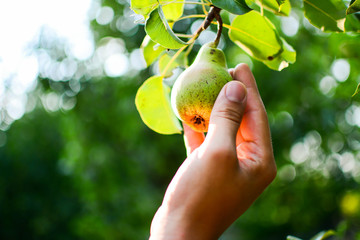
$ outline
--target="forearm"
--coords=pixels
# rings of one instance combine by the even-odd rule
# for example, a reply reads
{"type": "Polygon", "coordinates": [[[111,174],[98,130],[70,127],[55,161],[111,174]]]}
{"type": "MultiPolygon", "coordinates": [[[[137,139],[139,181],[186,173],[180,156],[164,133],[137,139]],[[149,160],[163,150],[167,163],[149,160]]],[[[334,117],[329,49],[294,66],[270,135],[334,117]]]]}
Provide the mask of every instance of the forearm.
{"type": "Polygon", "coordinates": [[[216,229],[211,226],[205,221],[198,221],[194,222],[193,216],[189,216],[181,210],[177,210],[173,212],[167,210],[162,207],[160,207],[155,216],[152,222],[151,231],[151,235],[149,240],[194,240],[216,240],[221,235],[216,233],[216,229]]]}

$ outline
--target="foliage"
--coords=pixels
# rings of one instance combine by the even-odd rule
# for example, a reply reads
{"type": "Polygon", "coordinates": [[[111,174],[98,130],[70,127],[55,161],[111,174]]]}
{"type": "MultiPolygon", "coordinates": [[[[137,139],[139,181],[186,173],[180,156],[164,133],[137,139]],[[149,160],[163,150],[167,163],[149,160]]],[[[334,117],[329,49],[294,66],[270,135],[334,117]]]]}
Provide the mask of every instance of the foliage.
{"type": "MultiPolygon", "coordinates": [[[[324,231],[320,232],[310,239],[313,240],[324,240],[330,237],[335,235],[336,233],[332,230],[328,230],[330,231],[324,231]]],[[[302,240],[298,238],[293,236],[287,236],[287,240],[302,240]]]]}
{"type": "MultiPolygon", "coordinates": [[[[164,136],[151,131],[140,119],[134,101],[137,91],[145,80],[154,75],[161,75],[154,58],[148,58],[147,63],[152,67],[140,69],[132,67],[142,60],[138,55],[140,45],[151,50],[156,43],[143,41],[146,35],[143,28],[133,23],[132,13],[126,1],[103,0],[100,7],[112,7],[115,17],[109,24],[101,25],[94,18],[91,23],[97,48],[92,59],[76,62],[76,71],[60,82],[44,71],[38,77],[37,87],[28,97],[28,111],[23,118],[4,129],[4,122],[0,123],[0,216],[0,239],[144,239],[148,237],[151,219],[161,202],[165,190],[172,177],[186,156],[181,135],[164,136]],[[103,67],[107,54],[114,54],[114,50],[121,49],[128,60],[133,59],[126,74],[114,77],[107,75],[103,67]],[[55,98],[55,107],[48,103],[55,98]]],[[[261,239],[274,240],[285,239],[289,235],[304,239],[310,239],[320,231],[333,228],[336,234],[328,239],[345,240],[360,239],[360,125],[359,118],[360,106],[359,95],[350,97],[359,83],[360,69],[360,40],[358,35],[353,33],[324,33],[309,23],[303,15],[304,5],[299,1],[291,1],[290,17],[274,16],[273,4],[263,8],[264,14],[273,24],[279,33],[297,52],[296,63],[280,71],[273,71],[261,62],[252,58],[228,38],[223,37],[220,42],[231,68],[242,62],[248,63],[254,72],[268,114],[278,172],[277,178],[246,213],[237,220],[224,234],[221,239],[261,239]],[[297,31],[290,36],[285,26],[295,19],[298,26],[297,31]]],[[[40,55],[45,52],[51,57],[47,63],[50,69],[63,59],[70,59],[66,43],[44,32],[33,51],[40,55]]],[[[206,35],[216,30],[216,26],[209,26],[209,30],[204,32],[195,42],[188,56],[190,63],[202,43],[213,40],[214,35],[206,35]]],[[[174,31],[189,35],[188,25],[197,30],[199,25],[198,18],[192,18],[173,24],[174,31]]],[[[201,6],[189,5],[183,9],[185,15],[194,15],[203,10],[201,6]]],[[[222,12],[223,23],[230,25],[233,15],[222,12]]],[[[171,76],[164,81],[165,86],[171,86],[172,80],[171,76]]],[[[186,62],[179,53],[179,64],[186,62]]],[[[165,53],[173,57],[174,51],[165,53]]]]}
{"type": "MultiPolygon", "coordinates": [[[[177,68],[187,68],[187,64],[172,65],[174,61],[180,56],[187,58],[195,41],[215,18],[218,26],[217,38],[213,41],[216,46],[223,27],[228,28],[228,36],[231,41],[253,58],[262,62],[271,69],[280,71],[296,61],[296,52],[278,32],[276,28],[269,18],[277,15],[281,17],[290,16],[291,4],[289,0],[280,1],[270,0],[261,1],[249,0],[203,1],[197,2],[185,1],[181,2],[173,1],[148,1],[131,1],[131,6],[134,11],[142,15],[145,20],[145,30],[147,34],[144,41],[151,39],[150,46],[144,47],[143,55],[149,66],[166,51],[172,49],[180,49],[164,64],[163,60],[158,62],[166,66],[161,68],[161,74],[157,78],[165,78],[171,76],[170,72],[177,68]],[[190,39],[185,42],[176,35],[171,26],[185,18],[204,18],[204,22],[196,32],[180,35],[190,39]],[[183,15],[184,4],[197,4],[202,6],[201,10],[203,15],[199,13],[192,15],[183,15]],[[223,24],[220,11],[224,14],[230,15],[232,19],[230,24],[223,24]],[[268,9],[271,14],[269,17],[264,15],[264,8],[268,9]],[[162,8],[171,9],[171,14],[165,14],[162,8]],[[162,52],[158,48],[151,51],[150,47],[161,46],[162,52]],[[182,54],[187,47],[187,52],[182,54]]],[[[358,2],[352,1],[347,8],[343,0],[315,0],[303,0],[304,16],[315,26],[325,32],[360,32],[360,19],[354,16],[358,9],[358,2]]],[[[138,110],[145,124],[158,133],[167,134],[179,133],[179,123],[174,114],[169,114],[170,104],[167,100],[170,93],[163,91],[155,86],[151,87],[151,81],[146,81],[146,86],[154,92],[142,92],[136,96],[141,96],[143,102],[154,102],[153,95],[163,95],[161,105],[165,107],[161,108],[154,104],[138,105],[138,110]],[[163,111],[160,115],[168,117],[156,117],[163,111]],[[155,121],[148,120],[153,118],[155,121]]]]}

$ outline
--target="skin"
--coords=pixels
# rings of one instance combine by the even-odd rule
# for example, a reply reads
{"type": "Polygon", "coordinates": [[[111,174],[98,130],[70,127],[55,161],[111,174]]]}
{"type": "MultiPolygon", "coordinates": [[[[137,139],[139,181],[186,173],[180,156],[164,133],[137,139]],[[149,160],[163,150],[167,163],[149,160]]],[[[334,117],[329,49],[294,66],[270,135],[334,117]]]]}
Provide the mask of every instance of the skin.
{"type": "Polygon", "coordinates": [[[194,131],[189,127],[185,125],[184,141],[189,155],[183,163],[172,180],[166,192],[161,206],[156,213],[152,222],[150,240],[205,239],[218,239],[225,230],[239,217],[245,212],[276,176],[276,166],[273,154],[267,115],[256,85],[255,80],[248,66],[242,63],[229,72],[235,80],[226,84],[220,93],[215,103],[210,120],[209,131],[205,138],[204,134],[194,131]]]}

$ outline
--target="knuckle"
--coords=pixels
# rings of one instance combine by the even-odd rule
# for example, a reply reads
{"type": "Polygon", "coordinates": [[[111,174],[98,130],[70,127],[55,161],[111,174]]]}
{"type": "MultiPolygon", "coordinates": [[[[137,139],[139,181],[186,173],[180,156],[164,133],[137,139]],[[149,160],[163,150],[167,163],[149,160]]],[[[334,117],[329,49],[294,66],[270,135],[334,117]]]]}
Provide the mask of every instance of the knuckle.
{"type": "Polygon", "coordinates": [[[237,110],[233,108],[227,107],[223,108],[221,108],[214,112],[214,117],[219,118],[227,119],[228,120],[237,124],[240,124],[242,116],[242,115],[241,111],[237,110]]]}
{"type": "Polygon", "coordinates": [[[271,162],[270,164],[267,164],[262,167],[262,180],[263,182],[266,186],[270,184],[275,178],[277,174],[277,168],[275,162],[271,162]]]}
{"type": "Polygon", "coordinates": [[[274,164],[270,164],[272,165],[268,167],[267,174],[266,174],[267,176],[266,177],[269,183],[271,183],[275,178],[277,174],[277,168],[275,162],[274,164]]]}
{"type": "Polygon", "coordinates": [[[265,156],[261,158],[261,164],[258,165],[254,170],[254,175],[257,176],[257,177],[262,185],[267,186],[274,180],[277,174],[277,168],[273,155],[270,155],[266,157],[265,156]]]}

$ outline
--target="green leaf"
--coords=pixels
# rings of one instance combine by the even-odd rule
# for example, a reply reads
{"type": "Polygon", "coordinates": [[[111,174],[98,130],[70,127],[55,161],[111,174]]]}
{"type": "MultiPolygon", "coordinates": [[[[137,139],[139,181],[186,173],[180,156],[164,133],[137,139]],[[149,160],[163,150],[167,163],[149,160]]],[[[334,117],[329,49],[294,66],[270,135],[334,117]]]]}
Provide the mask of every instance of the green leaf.
{"type": "Polygon", "coordinates": [[[283,16],[288,16],[290,13],[291,9],[291,5],[289,0],[284,0],[282,4],[280,6],[277,1],[278,0],[247,0],[251,8],[252,7],[253,8],[256,6],[260,7],[263,6],[263,8],[274,13],[275,14],[283,16]]]}
{"type": "Polygon", "coordinates": [[[345,27],[345,31],[348,32],[352,31],[353,32],[360,32],[360,19],[358,17],[358,13],[356,13],[352,14],[346,15],[345,27]]]}
{"type": "Polygon", "coordinates": [[[135,13],[143,15],[145,19],[146,19],[150,12],[152,12],[158,5],[158,1],[156,0],[131,0],[131,8],[135,13]]]}
{"type": "Polygon", "coordinates": [[[360,11],[360,0],[352,0],[350,5],[346,12],[346,14],[350,14],[355,13],[360,11]]]}
{"type": "Polygon", "coordinates": [[[276,1],[278,4],[280,6],[286,2],[286,0],[276,0],[276,1]]]}
{"type": "Polygon", "coordinates": [[[160,5],[159,7],[151,12],[149,17],[146,22],[145,26],[145,30],[146,32],[153,41],[160,44],[161,45],[166,48],[172,49],[176,49],[180,48],[185,45],[186,45],[186,43],[179,39],[172,30],[169,25],[163,13],[162,8],[160,5]]]}
{"type": "Polygon", "coordinates": [[[286,240],[302,240],[302,239],[292,236],[288,235],[290,236],[287,236],[286,240]]]}
{"type": "MultiPolygon", "coordinates": [[[[172,57],[167,54],[165,54],[161,56],[159,60],[159,70],[161,74],[165,69],[172,58],[172,57]]],[[[164,77],[168,77],[172,76],[173,72],[173,70],[179,66],[179,63],[177,61],[173,61],[168,68],[165,74],[164,73],[164,77]]]]}
{"type": "Polygon", "coordinates": [[[231,24],[231,27],[229,31],[229,38],[246,52],[253,57],[261,61],[274,59],[278,55],[282,52],[282,42],[277,33],[274,27],[268,19],[260,14],[261,13],[254,11],[249,12],[249,13],[242,15],[236,17],[231,24]]]}
{"type": "Polygon", "coordinates": [[[163,134],[170,134],[181,133],[182,128],[177,118],[173,112],[171,107],[170,100],[170,88],[163,84],[163,77],[159,76],[153,76],[146,80],[138,90],[136,95],[135,102],[137,109],[144,123],[150,128],[156,132],[163,134]]]}
{"type": "Polygon", "coordinates": [[[184,2],[176,3],[169,3],[169,0],[160,0],[162,1],[154,0],[131,0],[131,9],[136,13],[144,16],[145,20],[146,19],[152,11],[160,5],[164,4],[163,9],[164,14],[166,19],[170,21],[174,21],[180,17],[182,16],[184,7],[184,2]]]}
{"type": "MultiPolygon", "coordinates": [[[[289,16],[289,15],[291,11],[291,5],[290,0],[286,0],[282,2],[278,8],[277,6],[277,8],[272,5],[269,4],[265,5],[265,8],[268,10],[273,12],[278,15],[289,16]]],[[[264,0],[265,3],[274,1],[272,0],[264,0]]]]}
{"type": "MultiPolygon", "coordinates": [[[[162,6],[162,9],[164,13],[165,17],[168,21],[173,22],[175,21],[182,16],[184,8],[184,2],[180,3],[173,3],[162,6]]],[[[164,0],[159,2],[161,2],[161,3],[165,2],[164,0]]]]}
{"type": "Polygon", "coordinates": [[[246,13],[250,11],[251,10],[246,3],[245,0],[211,0],[211,1],[215,6],[225,10],[229,12],[237,15],[241,15],[246,13]]]}
{"type": "Polygon", "coordinates": [[[161,46],[153,41],[152,41],[148,35],[146,35],[141,45],[141,49],[147,66],[150,66],[153,62],[157,60],[158,57],[164,52],[165,48],[161,46]]]}
{"type": "Polygon", "coordinates": [[[327,239],[327,238],[335,235],[336,234],[335,231],[331,230],[327,230],[329,231],[323,231],[319,233],[312,238],[310,239],[313,240],[323,240],[327,239]]]}
{"type": "Polygon", "coordinates": [[[290,16],[289,15],[291,11],[291,5],[290,0],[286,0],[282,5],[281,4],[278,10],[278,13],[276,14],[282,15],[282,14],[286,16],[290,16]]]}
{"type": "Polygon", "coordinates": [[[263,63],[267,65],[270,68],[274,70],[280,71],[285,68],[289,66],[289,63],[294,63],[296,60],[296,51],[284,40],[286,39],[281,38],[283,45],[283,51],[277,56],[274,59],[270,60],[263,61],[263,63]]]}
{"type": "Polygon", "coordinates": [[[340,32],[344,31],[344,25],[346,13],[346,7],[341,0],[304,0],[304,9],[306,18],[315,26],[325,32],[330,31],[340,32]]]}
{"type": "Polygon", "coordinates": [[[351,96],[353,97],[360,93],[360,83],[359,83],[353,95],[351,96]]]}

